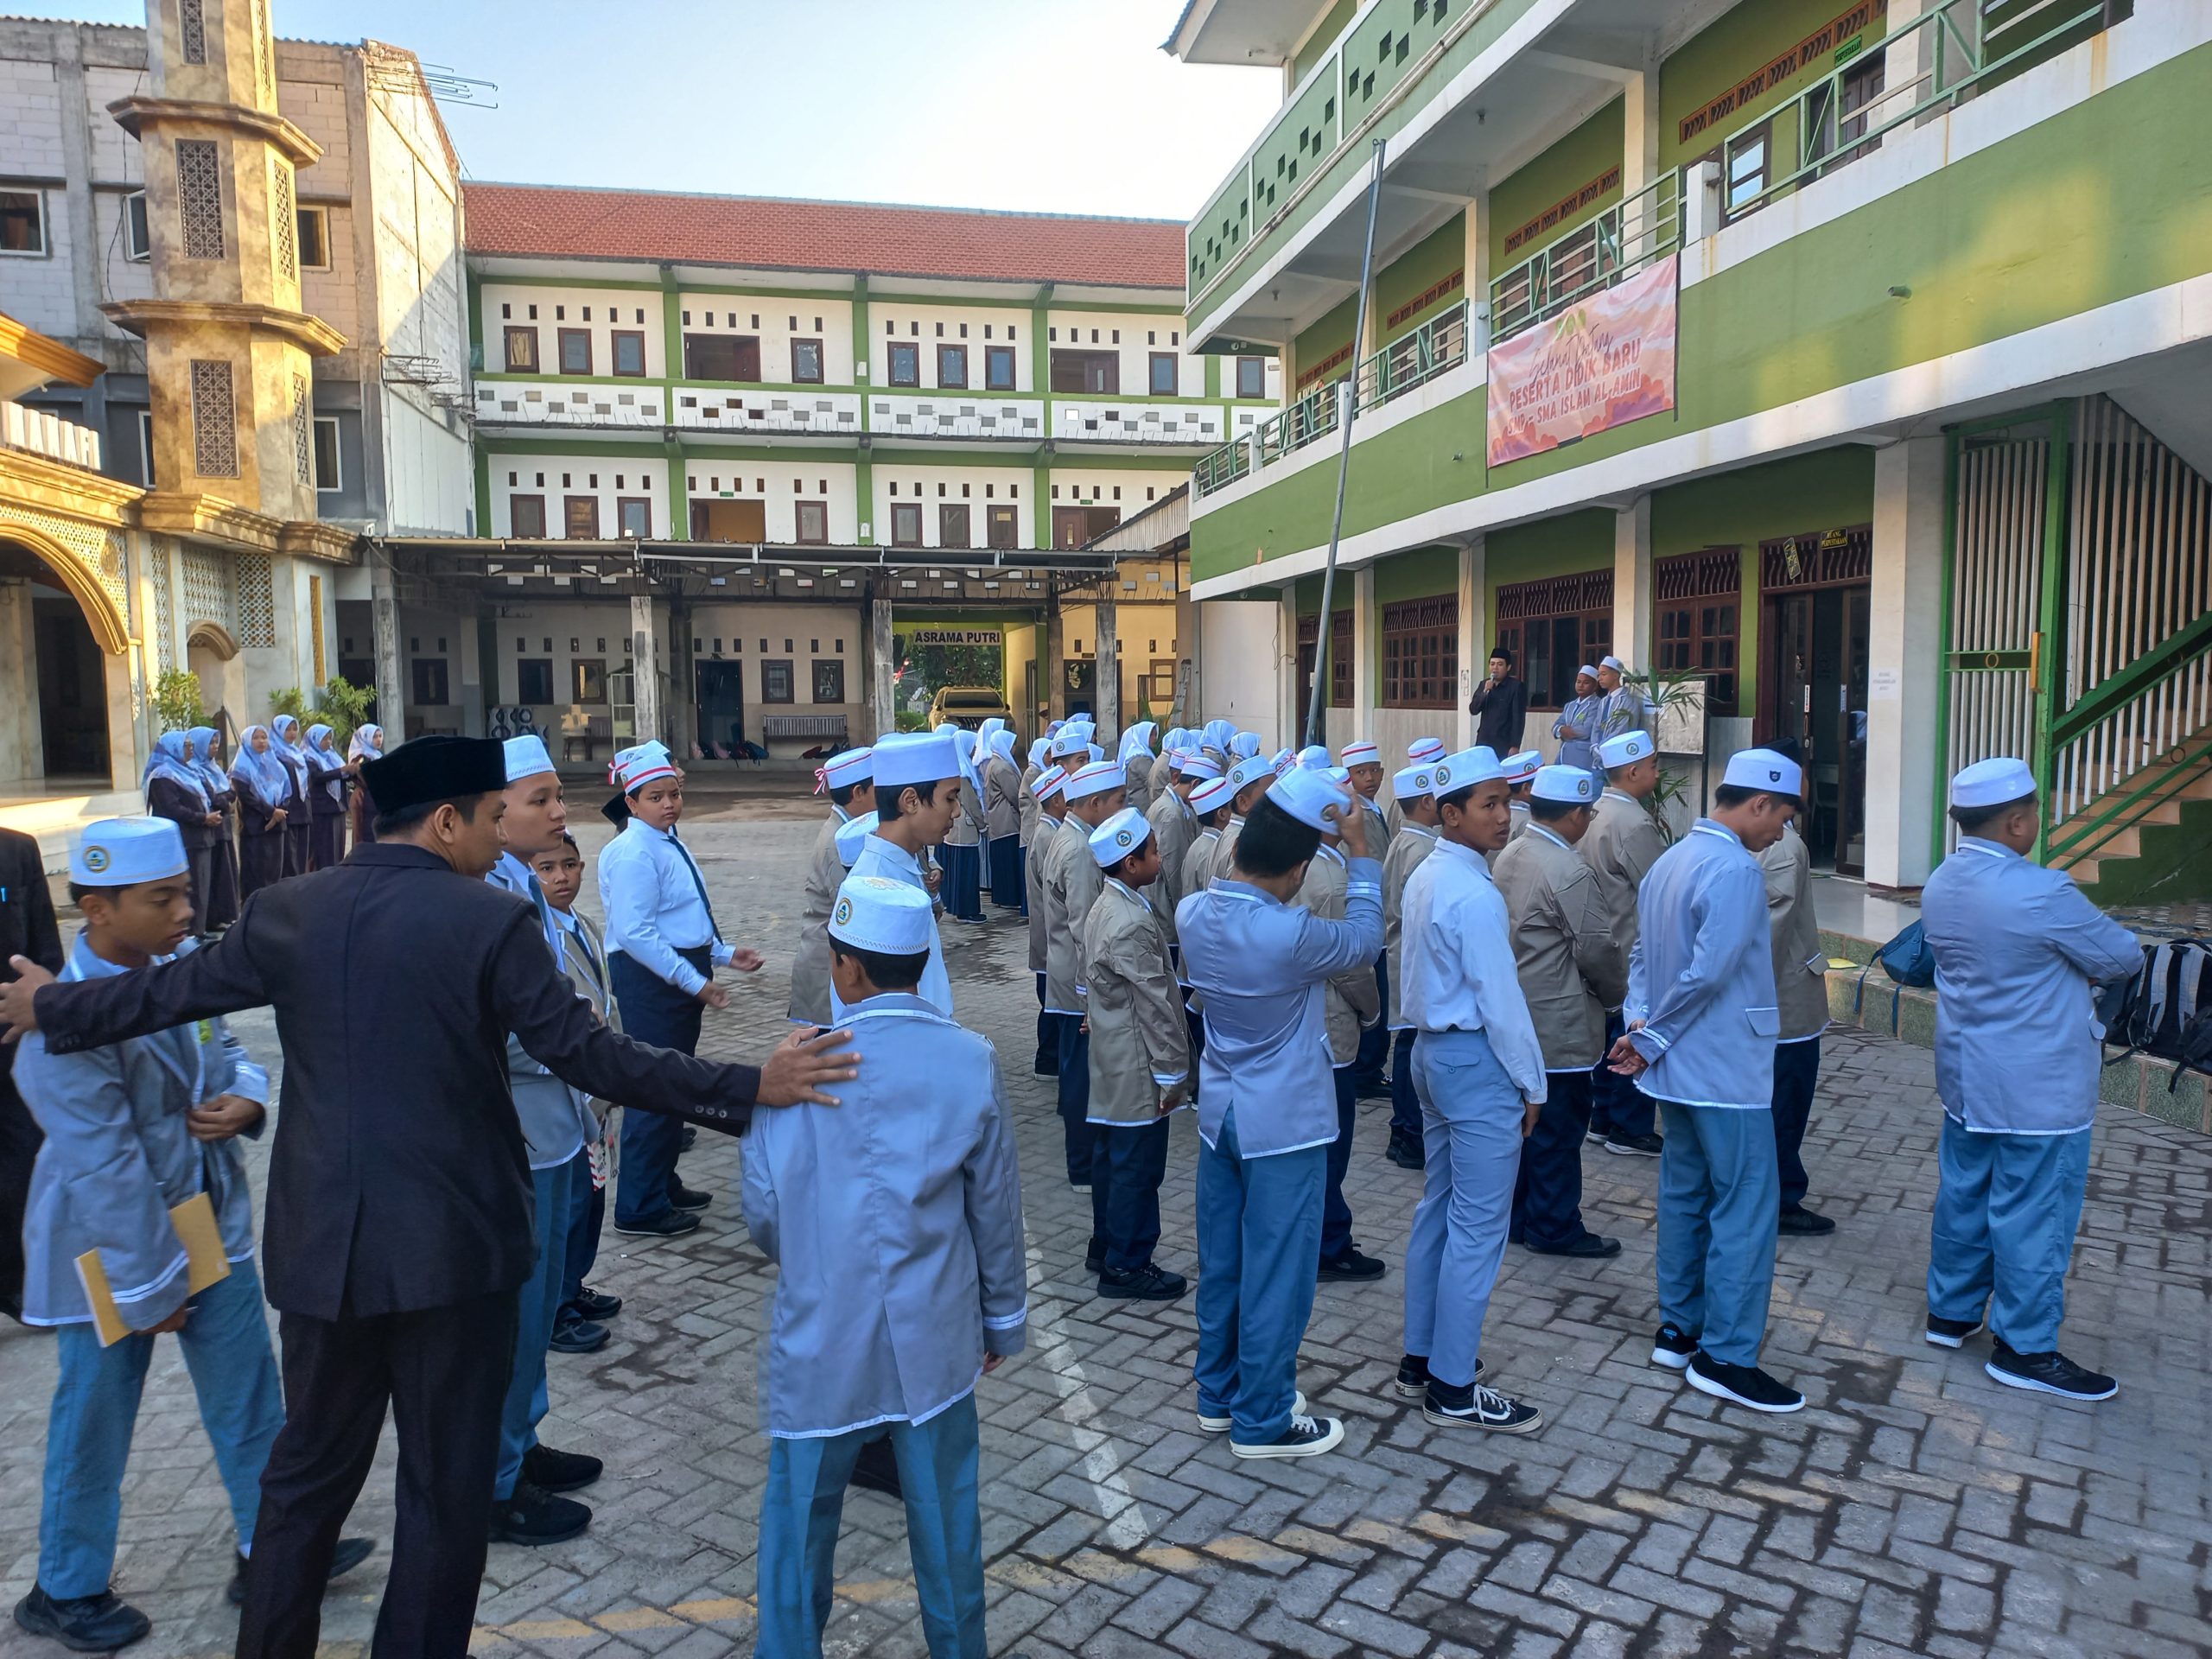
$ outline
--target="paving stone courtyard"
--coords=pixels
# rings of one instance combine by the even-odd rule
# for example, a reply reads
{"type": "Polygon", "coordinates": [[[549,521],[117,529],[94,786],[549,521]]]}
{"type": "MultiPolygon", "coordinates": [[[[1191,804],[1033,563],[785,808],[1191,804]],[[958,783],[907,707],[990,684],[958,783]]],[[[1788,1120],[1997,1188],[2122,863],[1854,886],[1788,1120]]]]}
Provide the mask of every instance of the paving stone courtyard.
{"type": "MultiPolygon", "coordinates": [[[[1020,1139],[1031,1262],[1030,1348],[980,1388],[992,1650],[1039,1656],[1720,1656],[2212,1655],[2212,1140],[2112,1107],[2101,1116],[2065,1338],[2073,1357],[2122,1379],[2116,1401],[2087,1408],[2002,1389],[1980,1370],[1981,1347],[1943,1354],[1919,1336],[1937,1116],[1929,1052],[1854,1031],[1830,1037],[1808,1152],[1815,1204],[1841,1223],[1830,1238],[1782,1241],[1767,1360],[1810,1399],[1799,1416],[1755,1421],[1650,1368],[1654,1162],[1592,1154],[1585,1162],[1592,1224],[1625,1241],[1621,1257],[1593,1265],[1510,1252],[1483,1345],[1491,1378],[1542,1407],[1541,1433],[1504,1440],[1433,1427],[1388,1387],[1400,1349],[1399,1263],[1420,1178],[1383,1160],[1385,1107],[1363,1105],[1348,1183],[1359,1243],[1392,1264],[1381,1285],[1321,1287],[1300,1382],[1349,1432],[1341,1451],[1310,1462],[1241,1464],[1192,1421],[1192,1305],[1102,1302],[1081,1269],[1089,1204],[1065,1185],[1049,1081],[1029,1075],[1035,1003],[1018,925],[946,929],[961,1018],[999,1044],[1020,1139]]],[[[549,1443],[605,1457],[593,1529],[566,1546],[493,1548],[472,1651],[486,1656],[706,1656],[751,1649],[756,1523],[766,1448],[758,1427],[754,1357],[774,1279],[736,1213],[737,1147],[708,1136],[683,1167],[716,1200],[696,1234],[645,1246],[608,1232],[594,1282],[626,1298],[607,1349],[553,1360],[549,1443]]],[[[162,1343],[149,1379],[126,1493],[118,1588],[157,1621],[144,1655],[227,1653],[231,1526],[177,1348],[162,1343]]],[[[728,934],[768,957],[707,1027],[703,1053],[755,1057],[779,1036],[813,807],[706,798],[687,823],[728,934]]],[[[923,1653],[899,1507],[860,1493],[848,1500],[830,1653],[892,1656],[923,1653]]],[[[7,1325],[0,1344],[0,1590],[11,1605],[33,1581],[51,1340],[7,1325]]],[[[1193,1274],[1193,1123],[1179,1116],[1165,1201],[1164,1264],[1193,1274]]],[[[382,1552],[327,1600],[325,1651],[365,1652],[385,1558],[382,1552]]],[[[391,1465],[388,1442],[352,1528],[389,1538],[391,1465]]],[[[0,1656],[60,1651],[4,1626],[0,1656]]],[[[270,1021],[251,1014],[238,1027],[272,1062],[270,1021]]],[[[607,830],[586,807],[575,827],[594,850],[607,830]]]]}

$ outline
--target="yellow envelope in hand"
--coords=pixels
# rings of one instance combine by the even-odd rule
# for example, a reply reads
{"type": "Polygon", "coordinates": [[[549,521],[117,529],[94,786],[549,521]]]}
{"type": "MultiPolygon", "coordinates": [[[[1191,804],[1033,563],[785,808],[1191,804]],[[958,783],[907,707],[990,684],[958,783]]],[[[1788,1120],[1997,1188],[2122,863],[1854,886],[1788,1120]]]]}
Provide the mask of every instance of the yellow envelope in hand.
{"type": "MultiPolygon", "coordinates": [[[[171,1208],[172,1226],[187,1252],[188,1294],[195,1295],[229,1274],[230,1268],[209,1195],[203,1192],[171,1208]]],[[[80,1254],[75,1263],[102,1348],[133,1332],[118,1309],[98,1250],[80,1254]]]]}

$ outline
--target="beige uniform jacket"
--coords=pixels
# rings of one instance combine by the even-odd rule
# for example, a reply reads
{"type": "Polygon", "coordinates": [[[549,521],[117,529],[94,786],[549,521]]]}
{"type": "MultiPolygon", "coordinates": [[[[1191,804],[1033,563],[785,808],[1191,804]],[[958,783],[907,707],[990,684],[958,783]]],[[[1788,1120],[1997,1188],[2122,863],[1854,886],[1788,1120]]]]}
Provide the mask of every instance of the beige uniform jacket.
{"type": "Polygon", "coordinates": [[[1383,897],[1385,918],[1385,947],[1389,991],[1387,1015],[1389,1030],[1411,1029],[1401,1014],[1402,899],[1407,884],[1413,873],[1437,846],[1438,831],[1430,826],[1404,822],[1392,840],[1388,855],[1383,859],[1383,897]]]}
{"type": "Polygon", "coordinates": [[[1509,845],[1522,837],[1532,822],[1530,810],[1525,803],[1516,800],[1510,803],[1510,809],[1511,825],[1509,836],[1509,845]]]}
{"type": "Polygon", "coordinates": [[[1148,812],[1154,793],[1151,775],[1155,758],[1147,753],[1133,755],[1124,765],[1127,804],[1136,808],[1141,812],[1148,812]]]}
{"type": "Polygon", "coordinates": [[[1207,886],[1213,880],[1229,879],[1232,869],[1234,848],[1244,823],[1243,817],[1232,816],[1229,823],[1221,830],[1214,851],[1209,871],[1207,886]]]}
{"type": "Polygon", "coordinates": [[[1665,848],[1657,828],[1640,802],[1609,786],[1600,797],[1592,823],[1577,849],[1597,879],[1601,903],[1616,944],[1625,957],[1631,951],[1638,931],[1637,892],[1644,877],[1665,848]]]}
{"type": "Polygon", "coordinates": [[[1033,973],[1044,973],[1047,968],[1046,915],[1042,884],[1047,853],[1057,838],[1058,821],[1040,812],[1033,830],[1025,863],[1025,887],[1028,912],[1029,967],[1033,973]]]}
{"type": "Polygon", "coordinates": [[[1166,940],[1171,946],[1177,942],[1174,918],[1175,908],[1190,889],[1185,886],[1187,857],[1198,830],[1195,816],[1184,799],[1171,788],[1157,794],[1146,817],[1160,847],[1162,861],[1161,873],[1148,895],[1166,940]]]}
{"type": "Polygon", "coordinates": [[[1090,1077],[1089,1121],[1097,1124],[1144,1126],[1157,1121],[1157,1105],[1162,1089],[1187,1081],[1191,1068],[1187,1028],[1158,912],[1141,893],[1107,879],[1084,925],[1082,962],[1087,992],[1090,1077]]]}
{"type": "Polygon", "coordinates": [[[1036,824],[1040,813],[1040,805],[1033,793],[1033,786],[1042,770],[1033,766],[1027,766],[1020,773],[1019,795],[1020,835],[1022,846],[1028,847],[1035,837],[1036,824]]]}
{"type": "Polygon", "coordinates": [[[984,811],[985,835],[994,841],[1021,833],[1021,785],[1020,774],[1009,762],[995,755],[985,771],[984,811]]]}
{"type": "Polygon", "coordinates": [[[795,1022],[827,1027],[832,1019],[830,950],[825,926],[839,888],[847,874],[836,846],[836,832],[848,820],[835,808],[822,826],[811,854],[804,893],[799,938],[791,972],[788,1017],[795,1022]]]}
{"type": "Polygon", "coordinates": [[[1827,953],[1821,947],[1815,910],[1809,849],[1794,825],[1786,829],[1783,837],[1758,856],[1764,874],[1780,1022],[1779,1040],[1787,1042],[1819,1035],[1829,1023],[1829,1007],[1826,988],[1827,953]]]}
{"type": "MultiPolygon", "coordinates": [[[[1351,1065],[1357,1056],[1362,1028],[1376,1022],[1381,1014],[1380,988],[1370,960],[1325,982],[1325,1019],[1333,1066],[1351,1065]]],[[[1295,901],[1319,920],[1345,921],[1349,869],[1340,850],[1324,845],[1311,861],[1295,901]]]]}
{"type": "Polygon", "coordinates": [[[1507,906],[1519,982],[1548,1071],[1587,1071],[1604,1056],[1606,1009],[1619,1006],[1626,992],[1628,954],[1610,925],[1595,875],[1574,849],[1542,826],[1533,824],[1527,834],[1502,850],[1493,863],[1493,879],[1507,906]]]}
{"type": "Polygon", "coordinates": [[[982,802],[975,786],[963,776],[957,781],[958,807],[944,843],[951,846],[975,846],[980,844],[983,817],[982,802]]]}
{"type": "Polygon", "coordinates": [[[1046,1009],[1055,1013],[1082,1014],[1085,1009],[1082,974],[1082,926],[1103,886],[1103,878],[1088,843],[1090,827],[1071,814],[1063,823],[1043,859],[1045,868],[1040,880],[1046,915],[1046,1009]]]}

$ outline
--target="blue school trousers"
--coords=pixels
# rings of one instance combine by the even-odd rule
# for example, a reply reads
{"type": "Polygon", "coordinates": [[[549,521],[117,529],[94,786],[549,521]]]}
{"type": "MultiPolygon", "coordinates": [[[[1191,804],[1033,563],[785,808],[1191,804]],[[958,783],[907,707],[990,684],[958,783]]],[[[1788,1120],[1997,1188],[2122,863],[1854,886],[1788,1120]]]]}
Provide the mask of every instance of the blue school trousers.
{"type": "Polygon", "coordinates": [[[899,1475],[925,1639],[931,1659],[986,1659],[983,1559],[980,1518],[978,1418],[972,1393],[919,1424],[899,1421],[822,1436],[772,1438],[762,1503],[757,1558],[757,1654],[760,1659],[818,1659],[835,1591],[835,1559],[844,1494],[863,1444],[888,1433],[899,1475]]]}
{"type": "MultiPolygon", "coordinates": [[[[618,1228],[658,1219],[671,1212],[683,1122],[667,1114],[633,1109],[623,1112],[620,1168],[614,1210],[618,1228]]],[[[639,965],[624,951],[613,950],[607,957],[611,989],[621,1011],[624,1033],[632,1040],[694,1055],[702,1027],[703,1004],[639,965]]],[[[678,950],[677,955],[700,973],[711,976],[714,968],[709,947],[678,950]]]]}
{"type": "Polygon", "coordinates": [[[2055,1351],[2064,1310],[2065,1279],[2083,1205],[2090,1146],[2088,1128],[2066,1135],[2029,1135],[1972,1132],[1946,1114],[1939,1142],[1939,1188],[1933,1216],[1928,1287],[1929,1311],[1936,1317],[1974,1322],[1987,1313],[1989,1329],[2018,1353],[2034,1354],[2055,1351]]]}
{"type": "Polygon", "coordinates": [[[1166,1172],[1170,1141],[1170,1119],[1157,1118],[1147,1123],[1091,1122],[1092,1148],[1093,1249],[1107,1269],[1134,1272],[1151,1263],[1161,1231],[1159,1192],[1166,1172]]]}
{"type": "Polygon", "coordinates": [[[1698,1339],[1713,1359],[1732,1365],[1758,1365],[1771,1295],[1779,1199],[1774,1135],[1770,1109],[1692,1106],[1662,1099],[1657,1103],[1664,1127],[1657,1209],[1656,1270],[1660,1319],[1698,1339]]]}
{"type": "Polygon", "coordinates": [[[577,1172],[582,1170],[584,1185],[588,1188],[588,1169],[576,1158],[549,1168],[531,1170],[537,1258],[531,1275],[520,1287],[513,1363],[501,1409],[499,1459],[494,1481],[494,1497],[512,1496],[526,1452],[537,1444],[536,1427],[550,1408],[547,1379],[548,1348],[562,1302],[568,1262],[568,1242],[573,1224],[577,1172]]]}
{"type": "Polygon", "coordinates": [[[1198,1157],[1197,1217],[1199,1267],[1196,1306],[1199,1331],[1195,1370],[1200,1414],[1232,1417],[1231,1440],[1254,1446],[1279,1439],[1289,1427],[1296,1389],[1296,1357],[1311,1315],[1317,1284],[1312,1265],[1318,1258],[1326,1150],[1321,1146],[1249,1159],[1240,1154],[1233,1107],[1225,1114],[1214,1145],[1202,1143],[1198,1157]]]}
{"type": "Polygon", "coordinates": [[[1503,1256],[1522,1147],[1522,1098],[1481,1031],[1419,1033],[1413,1052],[1414,1073],[1423,1110],[1425,1166],[1423,1194],[1412,1220],[1407,1253],[1404,1300],[1405,1352],[1427,1358],[1433,1379],[1454,1388],[1472,1384],[1480,1352],[1482,1326],[1503,1256]]]}

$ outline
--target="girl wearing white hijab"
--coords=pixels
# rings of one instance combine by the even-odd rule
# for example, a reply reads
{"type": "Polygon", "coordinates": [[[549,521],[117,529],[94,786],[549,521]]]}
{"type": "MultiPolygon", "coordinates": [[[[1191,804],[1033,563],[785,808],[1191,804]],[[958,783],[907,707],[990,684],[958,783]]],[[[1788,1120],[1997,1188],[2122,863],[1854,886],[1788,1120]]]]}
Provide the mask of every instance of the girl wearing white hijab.
{"type": "Polygon", "coordinates": [[[311,836],[311,868],[332,868],[343,860],[346,778],[345,760],[332,745],[333,728],[319,723],[308,728],[305,753],[310,768],[309,793],[311,836]]]}
{"type": "Polygon", "coordinates": [[[241,824],[241,899],[284,878],[287,873],[288,825],[295,783],[289,768],[278,756],[269,728],[258,724],[246,728],[229,774],[236,788],[241,824]]]}
{"type": "Polygon", "coordinates": [[[976,762],[977,733],[958,728],[952,733],[959,760],[958,806],[944,842],[938,848],[938,861],[945,872],[942,894],[947,914],[955,920],[980,925],[984,919],[981,902],[983,811],[980,779],[976,762]]]}
{"type": "Polygon", "coordinates": [[[1014,734],[1002,725],[987,739],[988,752],[983,765],[984,830],[986,839],[986,861],[994,905],[1001,910],[1027,915],[1022,861],[1022,781],[1015,760],[1014,734]]]}
{"type": "Polygon", "coordinates": [[[208,929],[211,855],[221,816],[213,806],[204,779],[192,762],[191,740],[187,732],[169,731],[159,735],[143,779],[149,814],[173,820],[178,826],[187,859],[196,934],[205,938],[208,929]]]}
{"type": "Polygon", "coordinates": [[[354,783],[352,810],[353,845],[357,847],[375,842],[373,828],[374,813],[366,788],[359,785],[359,767],[366,762],[384,757],[384,734],[380,727],[371,723],[356,728],[348,745],[346,774],[354,783]]]}
{"type": "Polygon", "coordinates": [[[308,796],[313,770],[303,747],[299,721],[290,715],[279,715],[270,723],[270,751],[286,772],[291,787],[283,823],[285,875],[304,874],[313,868],[313,823],[308,796]]]}
{"type": "Polygon", "coordinates": [[[212,934],[226,930],[237,919],[240,903],[235,791],[226,767],[216,758],[221,737],[213,726],[199,726],[188,731],[191,765],[200,777],[219,822],[213,828],[210,852],[207,909],[202,923],[203,931],[212,934]]]}
{"type": "Polygon", "coordinates": [[[1153,738],[1158,728],[1156,722],[1145,721],[1130,727],[1123,733],[1116,757],[1124,768],[1128,804],[1141,813],[1147,812],[1154,793],[1150,777],[1153,763],[1153,738]]]}

